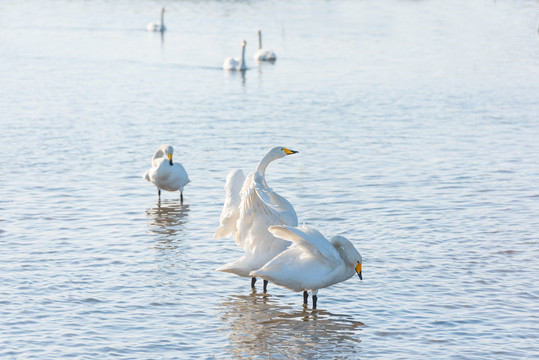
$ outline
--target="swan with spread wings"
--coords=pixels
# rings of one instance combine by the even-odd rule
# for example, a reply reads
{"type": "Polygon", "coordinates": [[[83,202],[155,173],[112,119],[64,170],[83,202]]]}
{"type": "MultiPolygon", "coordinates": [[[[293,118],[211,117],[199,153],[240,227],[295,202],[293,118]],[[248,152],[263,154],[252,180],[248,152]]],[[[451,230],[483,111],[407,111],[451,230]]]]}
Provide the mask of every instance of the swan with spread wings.
{"type": "MultiPolygon", "coordinates": [[[[282,225],[297,226],[298,222],[296,213],[292,205],[284,198],[271,189],[267,184],[265,178],[265,172],[268,165],[273,161],[298,152],[284,147],[275,147],[267,152],[258,165],[256,170],[245,178],[241,170],[233,170],[228,174],[225,187],[226,196],[220,220],[220,225],[216,231],[214,237],[219,238],[234,236],[238,246],[244,249],[244,254],[237,260],[219,267],[218,271],[229,272],[244,277],[251,277],[251,285],[254,289],[256,278],[250,275],[251,271],[259,269],[289,246],[292,242],[275,237],[268,229],[271,225],[282,225]]],[[[267,291],[267,281],[264,279],[264,291],[267,291]]]]}

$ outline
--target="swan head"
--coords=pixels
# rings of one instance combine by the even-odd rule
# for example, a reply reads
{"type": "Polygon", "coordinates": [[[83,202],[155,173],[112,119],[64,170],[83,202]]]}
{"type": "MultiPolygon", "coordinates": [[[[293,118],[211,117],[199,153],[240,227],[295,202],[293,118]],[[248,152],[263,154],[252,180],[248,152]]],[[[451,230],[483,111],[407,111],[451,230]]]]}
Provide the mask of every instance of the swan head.
{"type": "Polygon", "coordinates": [[[166,13],[165,12],[165,8],[163,6],[162,10],[162,14],[166,13]]]}
{"type": "Polygon", "coordinates": [[[342,236],[335,236],[330,239],[330,241],[337,250],[343,260],[353,268],[360,279],[362,280],[362,258],[360,254],[349,240],[342,236]]]}
{"type": "Polygon", "coordinates": [[[265,171],[269,163],[280,158],[297,153],[299,151],[291,150],[285,147],[278,146],[270,149],[260,161],[257,167],[257,170],[261,176],[265,176],[265,171]]]}
{"type": "Polygon", "coordinates": [[[275,147],[270,150],[269,151],[266,156],[270,158],[271,160],[275,160],[286,156],[298,153],[298,151],[292,150],[288,148],[280,146],[276,147],[275,147]]]}
{"type": "Polygon", "coordinates": [[[164,153],[167,157],[171,166],[173,165],[173,159],[172,161],[173,155],[174,150],[172,146],[173,145],[164,145],[163,144],[162,149],[164,153]]]}
{"type": "Polygon", "coordinates": [[[245,48],[246,46],[246,42],[244,39],[242,42],[242,47],[245,48]]]}

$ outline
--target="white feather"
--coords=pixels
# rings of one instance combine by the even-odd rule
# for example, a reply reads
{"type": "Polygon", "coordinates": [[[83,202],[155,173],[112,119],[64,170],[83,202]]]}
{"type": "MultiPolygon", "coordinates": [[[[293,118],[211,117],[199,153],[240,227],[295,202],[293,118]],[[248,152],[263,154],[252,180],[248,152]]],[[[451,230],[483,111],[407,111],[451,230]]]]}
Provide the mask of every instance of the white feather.
{"type": "Polygon", "coordinates": [[[171,165],[168,156],[170,153],[172,160],[173,148],[171,145],[164,145],[156,150],[152,159],[152,168],[146,171],[143,177],[145,180],[150,181],[160,190],[173,191],[178,191],[183,192],[184,186],[190,182],[187,173],[181,163],[175,162],[171,165]]]}
{"type": "Polygon", "coordinates": [[[156,32],[163,32],[167,29],[166,28],[164,24],[164,14],[165,10],[166,9],[162,8],[161,15],[161,21],[159,22],[151,22],[147,24],[146,29],[147,31],[156,32]]]}
{"type": "Polygon", "coordinates": [[[262,47],[262,38],[261,31],[259,30],[257,31],[258,39],[258,50],[254,53],[253,58],[257,61],[275,61],[276,59],[276,55],[272,50],[264,49],[262,47]]]}
{"type": "Polygon", "coordinates": [[[361,256],[350,241],[341,236],[335,236],[328,241],[320,232],[315,229],[304,226],[300,228],[287,226],[272,226],[269,230],[274,235],[286,240],[292,241],[294,245],[281,253],[258,270],[252,271],[250,275],[262,278],[276,284],[297,292],[302,291],[311,291],[314,295],[320,289],[345,281],[356,274],[356,266],[363,261],[361,256]]]}
{"type": "Polygon", "coordinates": [[[225,59],[223,65],[223,70],[230,71],[242,71],[247,70],[247,68],[245,62],[245,53],[246,41],[242,41],[242,53],[240,58],[234,58],[230,57],[225,59]]]}
{"type": "Polygon", "coordinates": [[[241,197],[240,192],[245,181],[245,177],[241,169],[230,171],[226,179],[225,190],[225,200],[220,218],[220,226],[216,231],[214,236],[216,239],[226,237],[236,233],[236,223],[240,215],[240,209],[241,197]]]}
{"type": "Polygon", "coordinates": [[[268,152],[260,162],[257,170],[249,175],[244,182],[241,192],[241,201],[239,205],[239,217],[236,223],[236,230],[235,234],[236,244],[244,250],[244,255],[235,261],[216,269],[220,271],[235,273],[240,276],[248,277],[250,272],[259,268],[288,247],[291,242],[274,237],[268,230],[270,225],[286,225],[297,226],[297,215],[292,205],[284,198],[267,186],[264,175],[266,167],[272,161],[288,154],[280,147],[276,147],[268,152]]]}

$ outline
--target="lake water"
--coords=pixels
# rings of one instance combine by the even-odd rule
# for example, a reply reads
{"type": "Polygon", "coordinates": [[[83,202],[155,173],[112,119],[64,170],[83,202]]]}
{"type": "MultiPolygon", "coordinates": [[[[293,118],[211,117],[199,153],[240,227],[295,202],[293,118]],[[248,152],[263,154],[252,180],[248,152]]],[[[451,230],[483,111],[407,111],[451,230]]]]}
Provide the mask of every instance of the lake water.
{"type": "Polygon", "coordinates": [[[0,357],[10,359],[173,359],[177,358],[220,359],[444,358],[457,359],[539,358],[539,40],[537,30],[539,4],[535,1],[301,1],[47,1],[25,0],[0,2],[0,250],[0,357]],[[300,220],[327,235],[344,234],[363,255],[363,282],[356,277],[319,292],[319,310],[302,307],[302,296],[270,283],[268,293],[251,292],[249,280],[214,270],[242,254],[231,239],[213,240],[224,198],[224,180],[229,169],[253,170],[267,149],[284,144],[300,153],[272,163],[267,172],[268,184],[293,204],[300,220]],[[157,146],[167,143],[175,145],[175,157],[187,170],[192,181],[185,189],[183,206],[177,193],[164,193],[159,203],[155,187],[141,178],[157,146]],[[264,46],[278,53],[276,63],[256,65],[253,60],[257,27],[263,30],[264,46]],[[224,57],[239,56],[243,39],[247,40],[247,73],[224,73],[221,69],[224,57]],[[164,36],[144,31],[147,22],[158,20],[162,5],[166,7],[164,36]]]}

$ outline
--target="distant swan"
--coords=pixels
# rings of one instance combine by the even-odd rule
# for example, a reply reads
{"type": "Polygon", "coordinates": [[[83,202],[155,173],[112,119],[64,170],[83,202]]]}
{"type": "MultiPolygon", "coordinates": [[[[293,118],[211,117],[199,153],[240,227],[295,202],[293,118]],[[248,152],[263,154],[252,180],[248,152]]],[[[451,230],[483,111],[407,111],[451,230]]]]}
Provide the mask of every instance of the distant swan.
{"type": "Polygon", "coordinates": [[[147,31],[152,31],[156,32],[158,31],[163,32],[167,29],[166,28],[164,24],[164,18],[165,8],[162,8],[161,15],[161,21],[159,22],[152,22],[148,23],[146,27],[147,31]]]}
{"type": "Polygon", "coordinates": [[[245,64],[245,53],[246,41],[242,41],[242,51],[241,58],[231,58],[233,57],[226,58],[223,64],[223,69],[229,71],[242,71],[247,70],[247,68],[245,64]]]}
{"type": "Polygon", "coordinates": [[[278,255],[272,260],[265,264],[262,268],[251,272],[251,276],[257,276],[296,292],[303,291],[304,305],[307,305],[308,295],[307,291],[312,292],[313,309],[316,309],[318,290],[346,280],[357,274],[362,280],[361,268],[362,264],[362,257],[350,241],[341,236],[334,236],[328,241],[318,230],[304,226],[300,228],[288,226],[269,226],[269,231],[276,237],[293,242],[292,246],[278,255]]]}
{"type": "Polygon", "coordinates": [[[259,30],[257,31],[258,37],[258,49],[255,53],[253,57],[255,60],[260,61],[275,61],[276,59],[276,54],[271,50],[266,50],[262,48],[262,40],[261,31],[259,30]]]}
{"type": "MultiPolygon", "coordinates": [[[[265,171],[270,162],[298,152],[282,147],[275,147],[266,153],[258,165],[256,171],[252,172],[245,180],[242,170],[232,170],[227,177],[225,188],[226,192],[226,198],[221,214],[220,225],[213,236],[217,239],[233,235],[237,245],[244,249],[244,255],[235,261],[220,267],[218,271],[229,272],[244,277],[251,277],[250,272],[258,269],[284,250],[289,246],[291,242],[274,237],[267,229],[272,225],[286,225],[297,226],[298,221],[296,213],[292,205],[285,199],[272,190],[267,184],[265,178],[265,171]]],[[[254,288],[256,278],[252,277],[250,286],[254,288]]],[[[264,291],[266,291],[267,281],[264,281],[264,291]]]]}
{"type": "Polygon", "coordinates": [[[183,189],[190,181],[184,167],[179,163],[174,163],[172,159],[174,150],[171,145],[163,145],[157,149],[152,159],[152,168],[146,171],[143,177],[145,180],[150,181],[158,188],[158,195],[161,196],[161,190],[171,191],[180,191],[180,198],[183,203],[183,189]]]}

